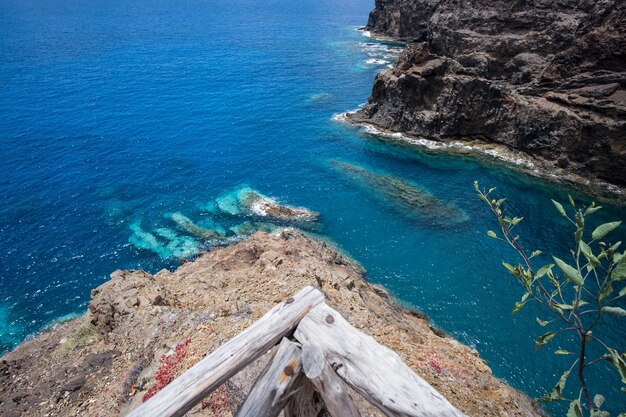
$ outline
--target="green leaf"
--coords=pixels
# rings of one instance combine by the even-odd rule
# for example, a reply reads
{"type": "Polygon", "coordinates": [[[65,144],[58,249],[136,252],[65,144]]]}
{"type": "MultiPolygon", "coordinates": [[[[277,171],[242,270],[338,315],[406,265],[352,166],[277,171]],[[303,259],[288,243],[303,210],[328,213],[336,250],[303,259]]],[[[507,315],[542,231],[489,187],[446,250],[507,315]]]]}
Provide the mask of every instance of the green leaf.
{"type": "Polygon", "coordinates": [[[514,315],[518,313],[523,307],[525,304],[525,302],[516,302],[513,309],[511,314],[514,315]]]}
{"type": "Polygon", "coordinates": [[[570,204],[573,208],[577,207],[575,205],[575,203],[571,195],[568,194],[568,199],[570,204]]]}
{"type": "Polygon", "coordinates": [[[559,349],[555,351],[554,354],[559,355],[564,355],[573,354],[570,352],[565,350],[559,349]]]}
{"type": "Polygon", "coordinates": [[[546,274],[551,283],[555,288],[559,289],[560,287],[560,283],[555,277],[551,270],[548,270],[548,271],[546,274]]]}
{"type": "Polygon", "coordinates": [[[618,296],[616,298],[624,297],[622,296],[626,295],[626,287],[625,287],[623,288],[622,288],[618,294],[618,296]]]}
{"type": "Polygon", "coordinates": [[[511,265],[503,261],[502,262],[503,266],[513,275],[516,277],[520,276],[519,275],[519,273],[517,269],[511,265]]]}
{"type": "Polygon", "coordinates": [[[611,295],[613,291],[613,287],[611,283],[612,282],[608,282],[601,290],[598,296],[599,300],[602,300],[607,297],[611,295]]]}
{"type": "Polygon", "coordinates": [[[552,203],[553,203],[557,210],[562,216],[567,218],[567,215],[562,205],[558,202],[552,199],[552,203]]]}
{"type": "Polygon", "coordinates": [[[575,238],[576,242],[580,242],[582,237],[583,231],[583,229],[582,228],[578,228],[575,234],[575,238]]]}
{"type": "Polygon", "coordinates": [[[489,237],[496,238],[497,238],[497,237],[496,233],[490,230],[486,232],[489,237]]]}
{"type": "Polygon", "coordinates": [[[626,317],[626,310],[622,308],[618,307],[604,306],[603,308],[602,306],[602,311],[608,313],[608,314],[620,317],[626,317]]]}
{"type": "Polygon", "coordinates": [[[614,365],[620,375],[622,382],[622,383],[626,384],[626,364],[623,359],[618,353],[615,349],[609,349],[612,364],[614,365]]]}
{"type": "Polygon", "coordinates": [[[516,314],[520,311],[527,301],[529,296],[529,293],[525,293],[522,298],[520,302],[516,302],[512,312],[513,315],[516,314]]]}
{"type": "Polygon", "coordinates": [[[567,415],[567,417],[583,417],[583,414],[579,399],[570,403],[569,409],[567,415]]]}
{"type": "Polygon", "coordinates": [[[599,226],[592,232],[592,238],[594,241],[600,239],[618,227],[619,227],[622,222],[620,221],[616,221],[614,222],[606,223],[599,226]]]}
{"type": "Polygon", "coordinates": [[[594,267],[600,264],[600,262],[593,253],[591,249],[585,242],[581,240],[579,244],[580,249],[583,254],[591,264],[594,267]]]}
{"type": "Polygon", "coordinates": [[[553,339],[556,334],[556,332],[551,331],[540,336],[537,340],[535,346],[535,350],[537,350],[548,343],[553,339]]]}
{"type": "Polygon", "coordinates": [[[557,306],[561,309],[564,310],[573,310],[574,307],[573,306],[568,304],[554,303],[557,306]]]}
{"type": "Polygon", "coordinates": [[[552,321],[545,321],[541,320],[538,318],[536,318],[537,323],[542,327],[544,327],[550,323],[552,321]]]}
{"type": "Polygon", "coordinates": [[[561,376],[552,391],[551,391],[542,397],[537,400],[540,402],[550,402],[559,401],[564,399],[562,395],[567,379],[570,373],[569,369],[561,376]]]}
{"type": "Polygon", "coordinates": [[[530,256],[530,258],[532,258],[538,256],[542,254],[542,251],[538,250],[534,250],[530,256]]]}
{"type": "Polygon", "coordinates": [[[568,279],[574,282],[578,285],[582,286],[584,282],[582,277],[579,271],[573,267],[569,265],[559,258],[553,257],[553,258],[557,265],[564,273],[568,279]]]}
{"type": "Polygon", "coordinates": [[[553,268],[554,264],[549,264],[542,266],[537,272],[535,275],[536,278],[540,278],[553,268]]]}
{"type": "Polygon", "coordinates": [[[586,216],[590,215],[594,213],[602,208],[602,206],[595,206],[592,204],[593,205],[585,210],[585,214],[586,216]]]}
{"type": "Polygon", "coordinates": [[[620,259],[616,266],[614,268],[611,274],[611,279],[614,281],[620,281],[626,279],[626,256],[623,255],[620,259]]]}
{"type": "Polygon", "coordinates": [[[584,220],[584,216],[581,210],[578,210],[575,215],[576,223],[577,226],[582,229],[584,226],[585,221],[584,220]]]}

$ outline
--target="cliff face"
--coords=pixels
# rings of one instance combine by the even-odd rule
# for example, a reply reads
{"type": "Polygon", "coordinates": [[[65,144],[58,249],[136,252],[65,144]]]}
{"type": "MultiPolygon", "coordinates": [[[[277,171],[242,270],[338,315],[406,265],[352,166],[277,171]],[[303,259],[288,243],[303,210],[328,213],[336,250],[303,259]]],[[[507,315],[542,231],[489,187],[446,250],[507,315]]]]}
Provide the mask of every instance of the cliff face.
{"type": "MultiPolygon", "coordinates": [[[[426,318],[415,312],[401,308],[391,302],[383,291],[367,284],[351,261],[325,244],[293,231],[284,231],[278,237],[258,233],[247,240],[227,248],[215,250],[183,265],[173,272],[165,270],[153,275],[140,271],[115,271],[110,280],[93,291],[88,313],[83,317],[67,323],[24,343],[0,360],[0,416],[122,416],[141,403],[143,397],[160,378],[179,375],[208,353],[248,327],[271,308],[306,285],[318,286],[324,292],[330,305],[339,311],[355,326],[397,352],[412,367],[454,405],[470,416],[541,416],[528,398],[492,376],[489,368],[475,351],[431,328],[426,318]],[[162,355],[171,352],[165,368],[162,355]]],[[[193,416],[229,416],[244,397],[256,376],[268,359],[266,355],[232,379],[220,390],[190,412],[193,416]]],[[[381,415],[362,402],[366,415],[375,416],[381,415]]]]}
{"type": "Polygon", "coordinates": [[[526,153],[554,167],[588,178],[596,178],[626,187],[626,77],[626,3],[620,0],[518,0],[514,1],[496,0],[376,0],[376,5],[369,18],[367,29],[375,34],[406,40],[409,44],[394,67],[380,73],[376,78],[371,96],[363,109],[348,116],[355,122],[365,122],[389,130],[440,141],[469,140],[501,144],[526,153]]]}

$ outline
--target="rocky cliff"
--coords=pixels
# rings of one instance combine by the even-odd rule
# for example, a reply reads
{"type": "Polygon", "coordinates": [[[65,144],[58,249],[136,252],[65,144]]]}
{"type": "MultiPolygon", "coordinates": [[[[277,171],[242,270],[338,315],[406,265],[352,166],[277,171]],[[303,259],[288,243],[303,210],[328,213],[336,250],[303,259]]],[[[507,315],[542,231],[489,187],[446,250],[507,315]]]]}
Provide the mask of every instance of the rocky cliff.
{"type": "MultiPolygon", "coordinates": [[[[202,255],[194,262],[185,263],[173,272],[164,270],[154,275],[141,271],[115,271],[110,280],[93,291],[89,310],[84,317],[73,320],[22,344],[0,360],[0,416],[116,416],[126,414],[167,380],[182,373],[205,355],[249,326],[275,305],[306,285],[315,285],[324,292],[330,305],[339,311],[354,325],[401,355],[405,361],[457,407],[469,415],[478,417],[529,416],[541,415],[529,399],[493,376],[488,366],[475,351],[431,327],[424,315],[400,307],[391,301],[384,291],[363,281],[357,265],[329,246],[291,230],[284,230],[277,237],[259,233],[238,244],[202,255]]],[[[243,399],[256,375],[268,359],[266,355],[232,379],[188,414],[196,416],[229,416],[243,399]]],[[[368,416],[381,415],[361,402],[368,416]]]]}
{"type": "Polygon", "coordinates": [[[572,173],[582,178],[602,180],[622,187],[626,186],[626,29],[626,2],[619,0],[376,0],[366,28],[374,34],[407,41],[407,47],[393,68],[381,72],[376,78],[370,98],[362,109],[348,116],[353,122],[368,123],[383,129],[438,141],[500,144],[510,150],[521,151],[550,174],[572,173]]]}

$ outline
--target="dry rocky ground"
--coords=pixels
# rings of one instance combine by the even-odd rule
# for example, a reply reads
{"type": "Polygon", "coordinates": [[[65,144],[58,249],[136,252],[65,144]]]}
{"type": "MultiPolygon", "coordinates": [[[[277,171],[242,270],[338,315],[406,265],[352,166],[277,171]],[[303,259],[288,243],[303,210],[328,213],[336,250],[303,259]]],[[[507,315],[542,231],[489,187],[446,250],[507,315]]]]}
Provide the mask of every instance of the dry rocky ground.
{"type": "MultiPolygon", "coordinates": [[[[71,321],[22,344],[0,360],[0,415],[5,416],[113,416],[124,415],[141,403],[147,392],[154,392],[159,383],[180,374],[213,350],[249,326],[272,307],[308,284],[318,287],[326,294],[328,304],[343,314],[353,325],[395,351],[420,375],[468,416],[536,416],[541,414],[530,399],[493,376],[489,367],[474,350],[432,328],[424,315],[400,307],[388,298],[384,291],[365,282],[357,265],[332,247],[292,230],[284,230],[277,237],[258,233],[243,242],[202,255],[193,262],[184,263],[174,272],[164,270],[154,275],[141,271],[115,271],[110,280],[93,291],[89,310],[85,316],[71,321]]],[[[187,414],[194,416],[229,416],[242,400],[259,370],[269,358],[264,355],[187,414]]],[[[381,415],[359,400],[364,415],[381,415]]]]}

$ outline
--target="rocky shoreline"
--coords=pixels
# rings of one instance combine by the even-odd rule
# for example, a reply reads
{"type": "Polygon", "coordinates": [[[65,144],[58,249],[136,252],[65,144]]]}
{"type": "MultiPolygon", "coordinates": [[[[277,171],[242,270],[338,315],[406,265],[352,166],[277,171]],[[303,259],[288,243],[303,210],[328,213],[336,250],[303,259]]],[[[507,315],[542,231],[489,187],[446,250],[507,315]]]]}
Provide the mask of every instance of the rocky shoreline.
{"type": "Polygon", "coordinates": [[[517,173],[540,179],[550,183],[593,196],[597,202],[605,202],[619,206],[626,206],[626,187],[596,179],[591,179],[565,168],[555,167],[553,161],[538,158],[522,152],[517,151],[505,145],[497,143],[492,143],[470,138],[454,139],[445,141],[429,139],[387,129],[367,121],[355,120],[357,111],[335,114],[334,120],[362,128],[364,134],[372,136],[382,141],[426,153],[468,157],[486,164],[507,168],[517,173]]]}
{"type": "MultiPolygon", "coordinates": [[[[327,244],[309,237],[293,229],[283,229],[275,235],[257,233],[245,241],[200,255],[197,260],[183,264],[175,271],[164,270],[154,275],[141,271],[115,271],[109,281],[92,291],[92,298],[87,315],[70,321],[21,344],[13,351],[3,356],[0,362],[0,416],[124,416],[155,391],[163,381],[182,373],[205,355],[249,326],[273,306],[306,285],[313,285],[321,289],[330,305],[346,317],[353,325],[395,351],[421,376],[468,416],[542,416],[542,412],[530,399],[493,376],[488,366],[475,351],[432,327],[425,315],[402,307],[391,299],[383,289],[369,284],[362,278],[362,270],[356,263],[327,244]]],[[[188,416],[229,416],[245,396],[256,375],[268,359],[268,353],[192,410],[188,416]]],[[[369,416],[381,415],[367,405],[361,403],[369,416]]]]}
{"type": "Polygon", "coordinates": [[[555,3],[538,0],[514,3],[502,1],[461,3],[451,0],[377,0],[365,29],[373,37],[403,41],[408,45],[394,66],[377,74],[369,101],[362,108],[346,116],[350,122],[378,129],[389,140],[389,133],[403,133],[404,141],[399,136],[390,139],[433,151],[480,155],[511,164],[517,170],[552,181],[584,187],[586,192],[623,202],[626,188],[626,65],[626,7],[623,2],[608,0],[601,3],[576,0],[555,3]]]}

